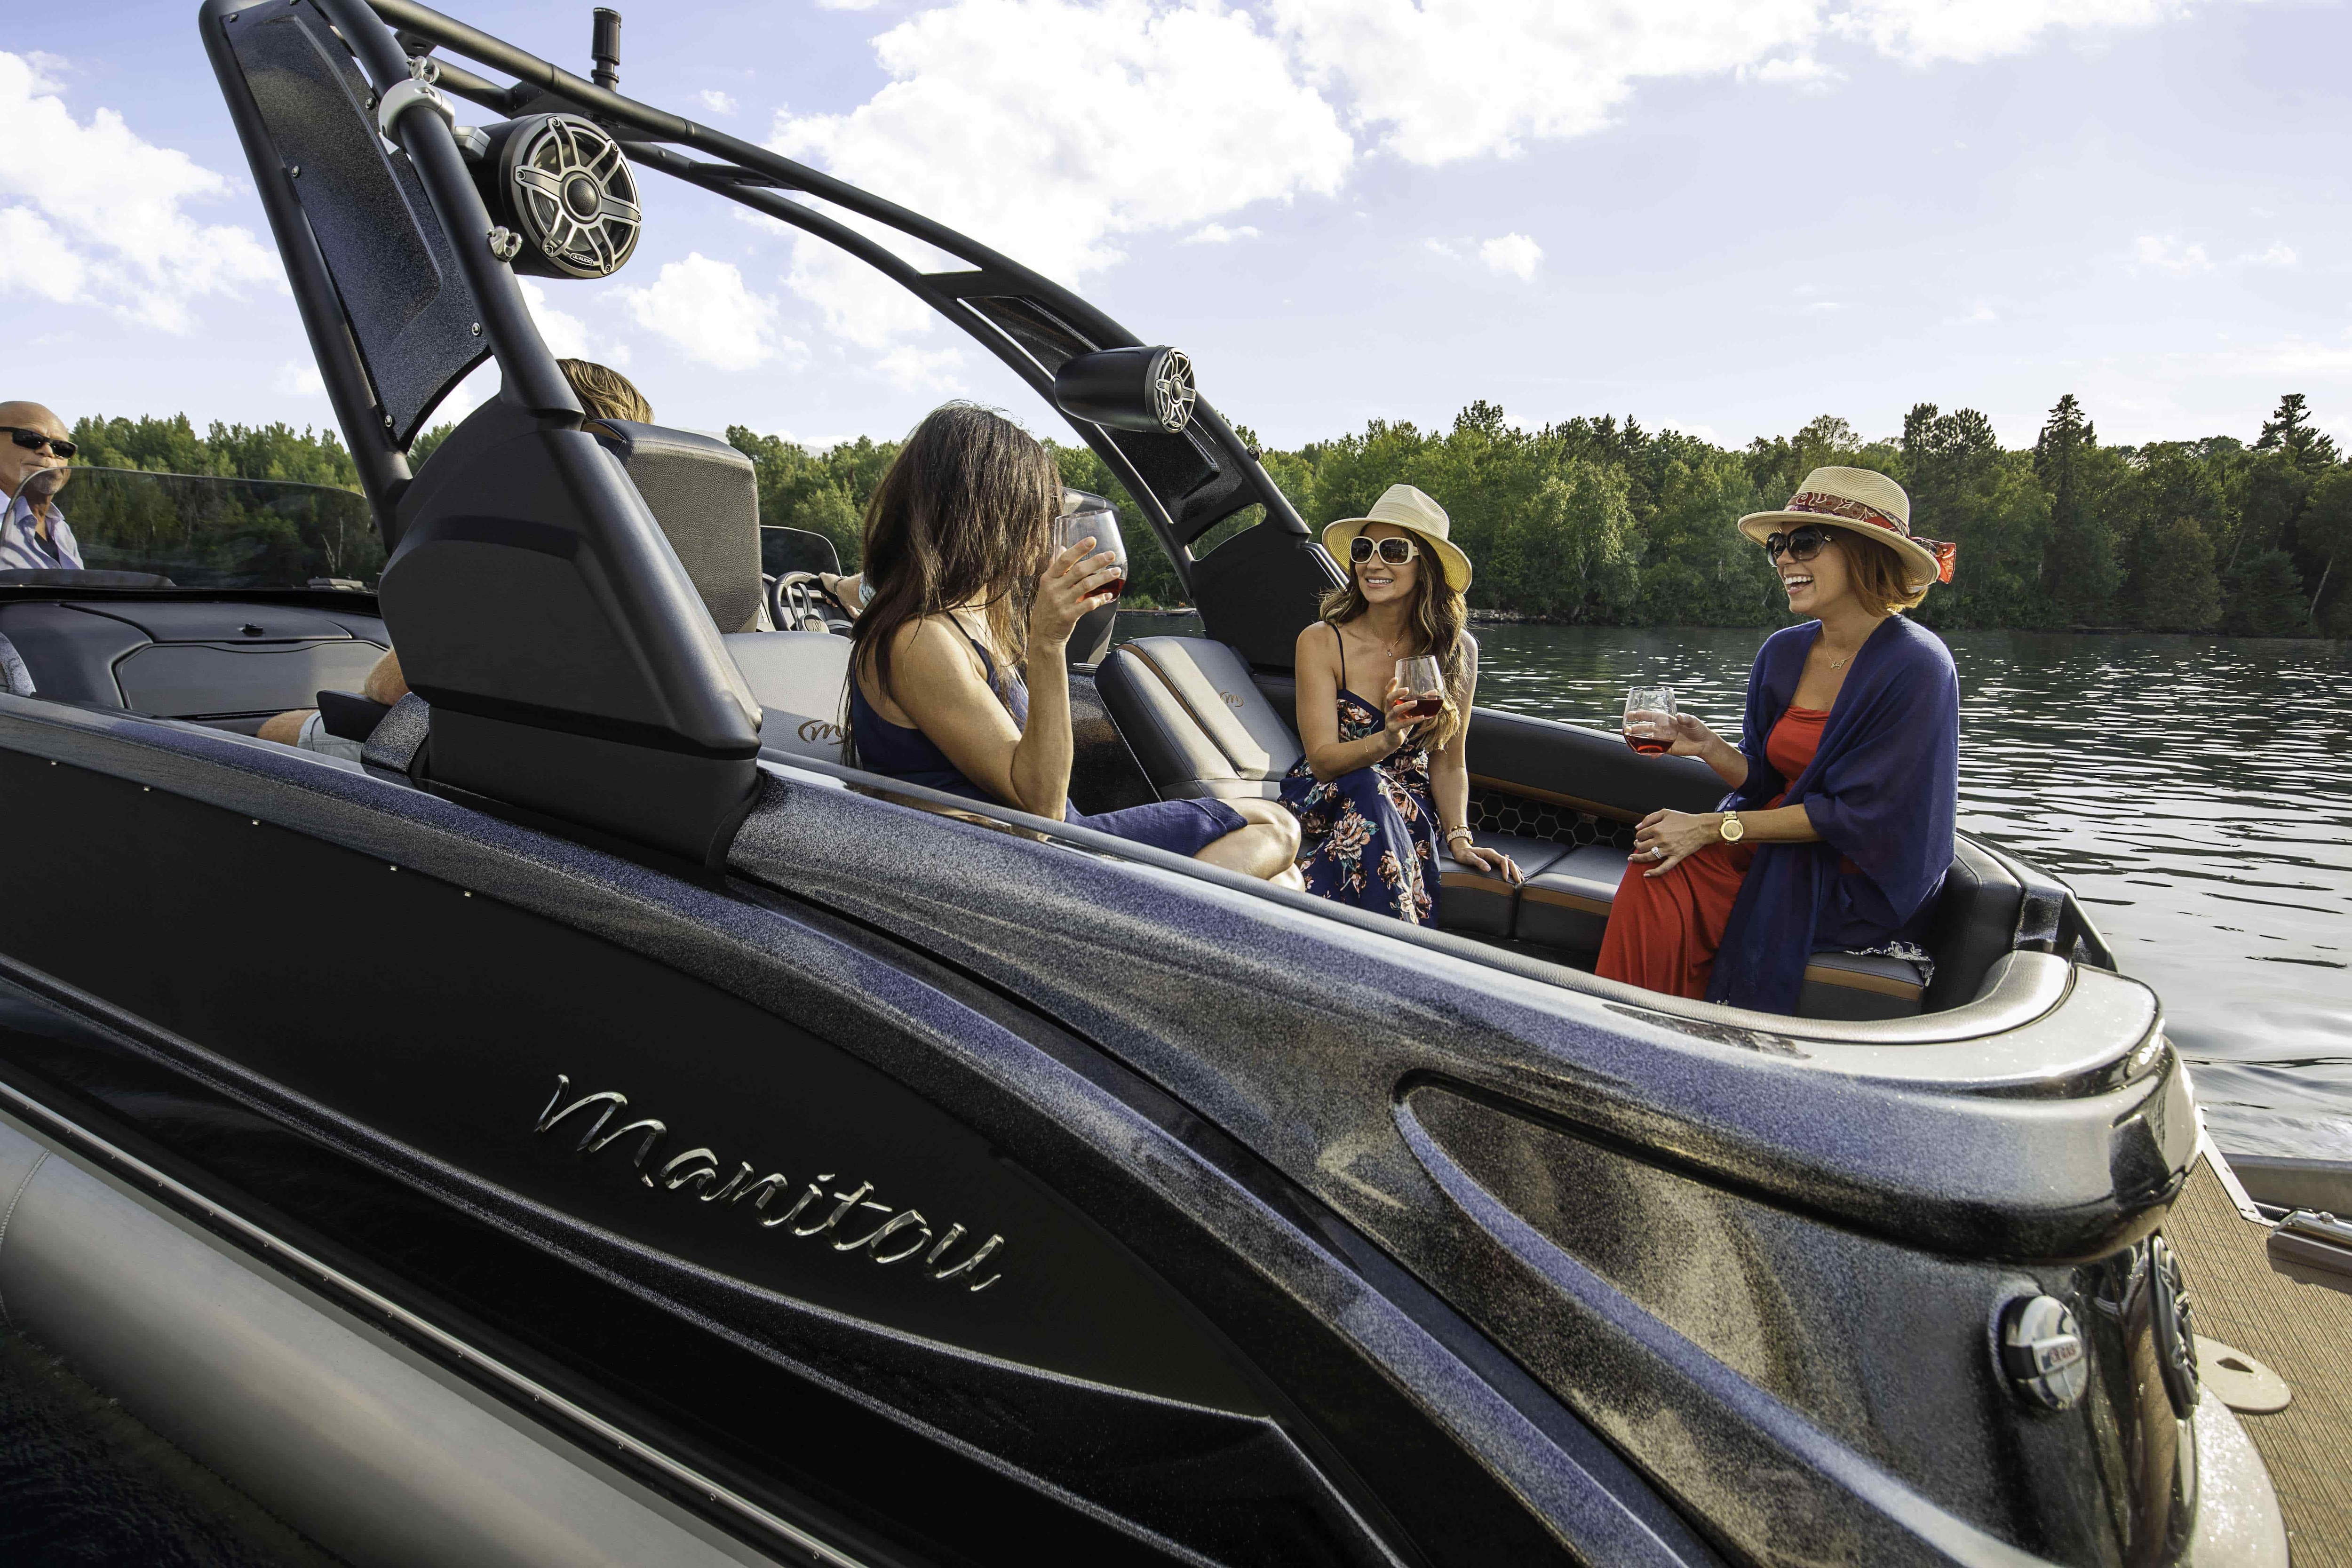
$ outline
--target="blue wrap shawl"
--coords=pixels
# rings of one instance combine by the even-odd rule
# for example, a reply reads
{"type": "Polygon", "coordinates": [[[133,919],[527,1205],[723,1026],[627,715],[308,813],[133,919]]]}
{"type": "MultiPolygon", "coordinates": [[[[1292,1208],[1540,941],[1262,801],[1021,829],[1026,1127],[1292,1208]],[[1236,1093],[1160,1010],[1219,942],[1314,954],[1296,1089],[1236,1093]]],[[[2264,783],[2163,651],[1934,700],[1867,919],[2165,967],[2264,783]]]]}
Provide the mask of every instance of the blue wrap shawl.
{"type": "Polygon", "coordinates": [[[1923,922],[1954,856],[1959,700],[1955,667],[1943,641],[1898,614],[1887,617],[1864,643],[1840,691],[1812,761],[1795,781],[1783,781],[1766,756],[1767,739],[1790,703],[1821,625],[1816,621],[1781,630],[1767,640],[1749,675],[1740,749],[1749,762],[1748,779],[1717,809],[1757,811],[1786,789],[1785,805],[1803,805],[1821,843],[1758,845],[1720,942],[1706,1000],[1781,1014],[1794,1014],[1811,952],[1881,946],[1923,922]]]}

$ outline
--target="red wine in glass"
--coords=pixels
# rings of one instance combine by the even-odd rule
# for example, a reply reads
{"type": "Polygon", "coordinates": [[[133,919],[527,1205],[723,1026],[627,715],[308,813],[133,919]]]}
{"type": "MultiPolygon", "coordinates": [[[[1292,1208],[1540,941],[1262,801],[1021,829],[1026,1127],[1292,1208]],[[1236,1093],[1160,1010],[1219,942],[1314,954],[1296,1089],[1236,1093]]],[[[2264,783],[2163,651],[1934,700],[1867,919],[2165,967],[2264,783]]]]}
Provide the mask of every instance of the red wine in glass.
{"type": "Polygon", "coordinates": [[[1096,542],[1096,553],[1108,552],[1113,556],[1118,574],[1112,581],[1094,590],[1097,595],[1108,593],[1115,598],[1123,595],[1127,583],[1128,554],[1113,511],[1090,510],[1064,514],[1055,520],[1055,548],[1064,550],[1091,536],[1096,542]]]}
{"type": "Polygon", "coordinates": [[[1395,668],[1395,683],[1411,695],[1402,707],[1404,713],[1416,721],[1433,718],[1443,710],[1444,677],[1438,659],[1429,656],[1415,656],[1398,659],[1395,668]]]}
{"type": "Polygon", "coordinates": [[[1673,747],[1676,706],[1672,689],[1664,687],[1635,687],[1629,692],[1624,710],[1622,732],[1626,744],[1639,755],[1654,756],[1666,754],[1673,747]]]}

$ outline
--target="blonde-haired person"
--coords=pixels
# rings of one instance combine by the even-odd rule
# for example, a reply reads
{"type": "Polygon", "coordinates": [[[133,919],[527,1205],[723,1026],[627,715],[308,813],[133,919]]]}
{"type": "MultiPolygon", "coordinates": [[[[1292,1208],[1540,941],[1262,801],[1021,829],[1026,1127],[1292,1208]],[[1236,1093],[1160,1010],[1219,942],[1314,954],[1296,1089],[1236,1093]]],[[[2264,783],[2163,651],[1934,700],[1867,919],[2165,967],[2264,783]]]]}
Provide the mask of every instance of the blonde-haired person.
{"type": "Polygon", "coordinates": [[[1638,825],[1634,850],[1610,913],[1597,973],[1653,990],[1792,1015],[1812,952],[1906,949],[1916,942],[1951,860],[1957,802],[1958,692],[1954,663],[1943,642],[1903,616],[1951,574],[1954,547],[1910,534],[1907,495],[1893,479],[1870,470],[1829,467],[1811,472],[1783,510],[1744,516],[1738,526],[1768,552],[1795,614],[1813,617],[1768,638],[1749,675],[1741,739],[1735,745],[1687,713],[1675,719],[1673,754],[1702,757],[1732,791],[1713,813],[1654,812],[1638,825]]]}
{"type": "Polygon", "coordinates": [[[654,416],[648,401],[626,376],[605,365],[577,359],[562,359],[556,362],[583,405],[583,414],[589,420],[615,421],[644,424],[654,424],[654,416]]]}
{"type": "Polygon", "coordinates": [[[1519,870],[1505,855],[1479,847],[1467,820],[1466,732],[1476,681],[1476,644],[1464,630],[1472,564],[1451,539],[1448,515],[1433,499],[1410,485],[1390,487],[1363,518],[1341,520],[1325,529],[1324,544],[1349,573],[1348,583],[1324,595],[1318,621],[1300,633],[1296,645],[1297,716],[1305,754],[1284,781],[1280,798],[1300,819],[1305,848],[1298,864],[1310,893],[1415,923],[1432,923],[1438,909],[1440,852],[1517,882],[1519,870]],[[1415,719],[1410,711],[1416,696],[1396,679],[1398,659],[1416,657],[1435,658],[1442,675],[1443,704],[1436,716],[1415,719]]]}

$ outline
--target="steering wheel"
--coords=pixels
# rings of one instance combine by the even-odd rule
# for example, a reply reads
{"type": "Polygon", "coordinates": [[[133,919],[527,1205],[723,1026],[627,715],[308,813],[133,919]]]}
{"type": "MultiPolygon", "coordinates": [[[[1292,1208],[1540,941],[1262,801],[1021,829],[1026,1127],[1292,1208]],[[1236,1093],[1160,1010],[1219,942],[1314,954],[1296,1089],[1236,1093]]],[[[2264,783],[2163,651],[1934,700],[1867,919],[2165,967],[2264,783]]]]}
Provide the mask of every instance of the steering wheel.
{"type": "Polygon", "coordinates": [[[828,599],[820,584],[818,574],[806,572],[788,572],[772,578],[770,587],[770,617],[779,630],[833,632],[837,616],[826,614],[828,599]]]}

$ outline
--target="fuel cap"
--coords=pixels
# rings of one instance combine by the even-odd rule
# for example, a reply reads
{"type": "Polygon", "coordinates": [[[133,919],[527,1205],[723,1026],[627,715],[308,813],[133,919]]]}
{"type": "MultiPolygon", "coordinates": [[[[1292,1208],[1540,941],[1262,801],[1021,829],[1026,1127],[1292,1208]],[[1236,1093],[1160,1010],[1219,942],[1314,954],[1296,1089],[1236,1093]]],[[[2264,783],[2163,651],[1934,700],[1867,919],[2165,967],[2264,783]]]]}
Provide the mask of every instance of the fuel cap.
{"type": "Polygon", "coordinates": [[[2014,1300],[2002,1310],[2000,1356],[2005,1372],[2023,1396],[2052,1410],[2064,1410],[2078,1402],[2087,1384],[2086,1352],[2075,1319],[2063,1303],[2045,1294],[2014,1300]]]}

